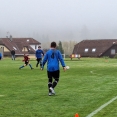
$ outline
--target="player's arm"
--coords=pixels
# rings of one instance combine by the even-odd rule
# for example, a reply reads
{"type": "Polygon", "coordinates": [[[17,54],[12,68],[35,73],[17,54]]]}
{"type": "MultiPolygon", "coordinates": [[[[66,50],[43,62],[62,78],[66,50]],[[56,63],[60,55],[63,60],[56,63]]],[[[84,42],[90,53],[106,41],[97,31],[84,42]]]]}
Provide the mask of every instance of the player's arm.
{"type": "Polygon", "coordinates": [[[44,57],[44,53],[41,49],[41,51],[42,59],[44,57]]]}

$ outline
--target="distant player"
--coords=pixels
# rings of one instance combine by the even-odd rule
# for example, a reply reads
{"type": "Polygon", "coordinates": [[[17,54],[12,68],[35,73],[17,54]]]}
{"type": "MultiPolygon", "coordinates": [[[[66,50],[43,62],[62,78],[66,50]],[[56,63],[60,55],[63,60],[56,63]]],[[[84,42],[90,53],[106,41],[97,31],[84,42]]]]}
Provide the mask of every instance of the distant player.
{"type": "Polygon", "coordinates": [[[2,54],[0,52],[0,61],[2,58],[2,54]]]}
{"type": "Polygon", "coordinates": [[[15,50],[14,48],[11,52],[12,60],[15,60],[15,50]]]}
{"type": "Polygon", "coordinates": [[[37,49],[35,55],[37,59],[36,58],[37,62],[36,67],[38,67],[39,62],[40,64],[40,69],[41,67],[42,63],[41,65],[42,61],[42,54],[44,57],[44,53],[41,49],[41,46],[38,46],[38,51],[37,49]]]}
{"type": "Polygon", "coordinates": [[[29,61],[31,59],[28,57],[29,55],[24,54],[24,60],[21,60],[25,62],[24,65],[19,68],[20,69],[21,69],[26,66],[29,65],[31,69],[33,69],[29,61]]]}

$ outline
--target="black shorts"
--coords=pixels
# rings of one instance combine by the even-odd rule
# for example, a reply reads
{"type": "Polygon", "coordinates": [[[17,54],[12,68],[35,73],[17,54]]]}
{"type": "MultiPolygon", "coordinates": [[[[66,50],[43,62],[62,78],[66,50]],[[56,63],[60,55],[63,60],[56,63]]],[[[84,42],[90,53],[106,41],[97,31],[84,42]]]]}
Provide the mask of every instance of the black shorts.
{"type": "Polygon", "coordinates": [[[55,78],[53,79],[59,78],[60,72],[59,70],[55,71],[52,72],[48,71],[47,70],[48,78],[55,78]]]}
{"type": "Polygon", "coordinates": [[[42,59],[43,58],[37,58],[37,60],[39,63],[42,59]]]}
{"type": "Polygon", "coordinates": [[[29,63],[29,61],[25,61],[26,67],[29,63]]]}

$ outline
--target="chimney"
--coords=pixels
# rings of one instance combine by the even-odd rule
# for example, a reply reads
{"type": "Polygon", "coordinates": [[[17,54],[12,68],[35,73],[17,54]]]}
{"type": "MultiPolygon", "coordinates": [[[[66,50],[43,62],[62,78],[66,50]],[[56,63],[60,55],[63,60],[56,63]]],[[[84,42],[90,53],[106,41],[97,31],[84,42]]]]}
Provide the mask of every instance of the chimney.
{"type": "Polygon", "coordinates": [[[12,42],[12,35],[10,35],[10,39],[12,42]]]}

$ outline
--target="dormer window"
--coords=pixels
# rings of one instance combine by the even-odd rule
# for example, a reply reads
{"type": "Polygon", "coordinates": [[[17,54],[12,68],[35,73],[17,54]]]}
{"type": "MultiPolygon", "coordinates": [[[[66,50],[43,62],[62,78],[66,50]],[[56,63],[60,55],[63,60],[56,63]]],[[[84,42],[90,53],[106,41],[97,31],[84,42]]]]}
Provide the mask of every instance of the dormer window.
{"type": "Polygon", "coordinates": [[[87,48],[83,51],[88,52],[88,48],[87,48]]]}
{"type": "Polygon", "coordinates": [[[94,48],[93,47],[92,52],[95,52],[96,50],[96,48],[94,48]]]}
{"type": "Polygon", "coordinates": [[[13,45],[13,49],[18,50],[14,47],[13,45]]]}
{"type": "Polygon", "coordinates": [[[111,54],[114,55],[115,55],[115,49],[111,49],[111,54]]]}

